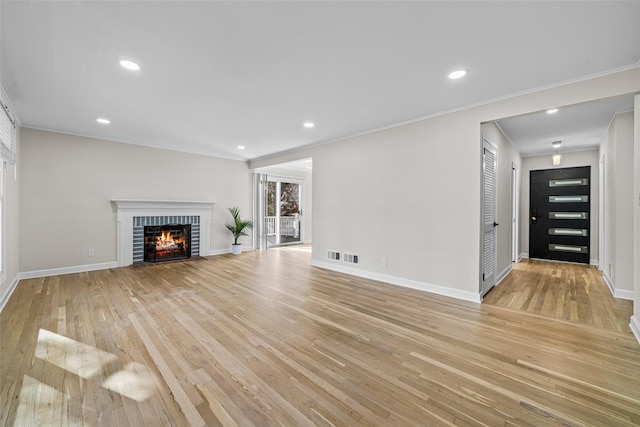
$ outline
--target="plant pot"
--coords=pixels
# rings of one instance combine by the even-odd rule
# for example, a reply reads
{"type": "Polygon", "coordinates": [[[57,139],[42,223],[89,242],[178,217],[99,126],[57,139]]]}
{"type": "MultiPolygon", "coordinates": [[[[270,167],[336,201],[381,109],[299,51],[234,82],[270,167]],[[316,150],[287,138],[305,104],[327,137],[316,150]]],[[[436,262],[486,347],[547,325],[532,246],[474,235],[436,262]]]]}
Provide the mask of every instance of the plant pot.
{"type": "Polygon", "coordinates": [[[242,253],[242,244],[232,244],[232,254],[234,255],[238,255],[242,253]]]}

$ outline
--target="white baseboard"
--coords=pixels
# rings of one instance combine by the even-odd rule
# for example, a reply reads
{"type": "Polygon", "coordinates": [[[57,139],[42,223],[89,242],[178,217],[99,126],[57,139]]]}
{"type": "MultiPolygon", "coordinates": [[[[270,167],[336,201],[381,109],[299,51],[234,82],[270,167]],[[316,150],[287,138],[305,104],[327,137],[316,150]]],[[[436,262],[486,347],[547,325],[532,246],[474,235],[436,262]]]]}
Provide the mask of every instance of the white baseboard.
{"type": "MultiPolygon", "coordinates": [[[[213,256],[217,255],[232,254],[232,250],[230,246],[229,248],[225,249],[220,249],[210,250],[208,254],[205,256],[213,256]]],[[[245,251],[253,251],[254,249],[253,245],[245,246],[243,245],[242,249],[243,253],[245,251]]]]}
{"type": "Polygon", "coordinates": [[[609,289],[613,297],[619,299],[634,300],[634,292],[628,290],[616,289],[615,285],[613,281],[607,273],[606,270],[603,274],[603,278],[609,289]]]}
{"type": "MultiPolygon", "coordinates": [[[[209,256],[213,256],[218,255],[229,254],[232,252],[231,248],[227,249],[222,249],[212,250],[206,255],[209,256]]],[[[243,249],[244,251],[244,246],[243,249]]]]}
{"type": "Polygon", "coordinates": [[[497,277],[496,282],[496,286],[500,284],[500,283],[512,270],[512,263],[510,263],[507,268],[504,269],[497,277]]]}
{"type": "Polygon", "coordinates": [[[630,319],[630,323],[629,325],[631,330],[639,344],[640,344],[640,319],[635,315],[633,315],[630,319]]]}
{"type": "Polygon", "coordinates": [[[441,286],[393,276],[370,272],[328,262],[312,260],[311,265],[329,270],[364,278],[378,281],[400,286],[432,293],[445,296],[476,303],[481,303],[480,294],[471,292],[458,290],[441,286]]]}
{"type": "Polygon", "coordinates": [[[634,299],[634,292],[632,291],[626,290],[616,289],[614,293],[614,297],[620,299],[630,300],[633,301],[634,299]]]}
{"type": "Polygon", "coordinates": [[[590,265],[597,266],[598,266],[598,259],[590,259],[590,265]]]}
{"type": "Polygon", "coordinates": [[[612,279],[609,276],[605,270],[603,273],[603,278],[609,289],[612,295],[615,296],[615,287],[614,287],[612,279]]]}
{"type": "Polygon", "coordinates": [[[520,260],[524,259],[528,259],[529,257],[529,253],[524,253],[524,252],[520,254],[519,259],[520,260]]]}
{"type": "Polygon", "coordinates": [[[19,280],[52,276],[67,274],[100,270],[114,268],[118,268],[119,266],[117,261],[103,263],[57,268],[38,270],[18,273],[19,280]]]}
{"type": "Polygon", "coordinates": [[[11,283],[9,287],[6,291],[4,295],[1,296],[0,301],[0,313],[1,313],[9,299],[15,290],[20,280],[19,275],[17,275],[11,283]]]}

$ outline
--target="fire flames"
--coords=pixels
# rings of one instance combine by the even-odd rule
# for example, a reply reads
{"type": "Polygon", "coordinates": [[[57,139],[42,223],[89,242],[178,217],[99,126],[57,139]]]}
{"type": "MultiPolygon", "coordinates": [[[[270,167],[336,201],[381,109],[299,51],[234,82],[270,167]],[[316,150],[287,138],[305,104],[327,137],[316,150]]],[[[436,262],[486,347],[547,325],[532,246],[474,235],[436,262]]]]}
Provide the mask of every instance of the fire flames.
{"type": "Polygon", "coordinates": [[[157,252],[165,251],[180,250],[185,246],[185,237],[179,237],[174,239],[170,231],[162,231],[162,235],[157,237],[155,246],[157,252]]]}

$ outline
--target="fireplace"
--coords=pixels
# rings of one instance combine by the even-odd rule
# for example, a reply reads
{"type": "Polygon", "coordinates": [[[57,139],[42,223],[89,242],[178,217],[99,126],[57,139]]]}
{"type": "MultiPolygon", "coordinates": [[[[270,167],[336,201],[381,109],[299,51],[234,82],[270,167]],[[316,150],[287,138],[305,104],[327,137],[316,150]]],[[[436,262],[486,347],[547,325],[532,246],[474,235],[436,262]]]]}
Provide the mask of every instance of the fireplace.
{"type": "Polygon", "coordinates": [[[167,224],[159,226],[144,226],[144,262],[149,262],[153,263],[187,259],[191,257],[191,224],[167,224]]]}
{"type": "MultiPolygon", "coordinates": [[[[118,266],[125,266],[145,263],[145,247],[149,241],[145,237],[145,227],[183,226],[188,225],[190,230],[170,230],[173,240],[183,235],[186,239],[183,245],[175,244],[171,255],[184,258],[210,255],[211,239],[211,221],[214,202],[208,201],[163,201],[145,200],[115,199],[111,201],[117,206],[118,236],[117,240],[118,256],[118,266]]],[[[162,240],[162,228],[154,234],[162,240]]],[[[165,260],[164,254],[156,254],[155,258],[165,260]]],[[[167,241],[166,229],[164,234],[167,241]]]]}

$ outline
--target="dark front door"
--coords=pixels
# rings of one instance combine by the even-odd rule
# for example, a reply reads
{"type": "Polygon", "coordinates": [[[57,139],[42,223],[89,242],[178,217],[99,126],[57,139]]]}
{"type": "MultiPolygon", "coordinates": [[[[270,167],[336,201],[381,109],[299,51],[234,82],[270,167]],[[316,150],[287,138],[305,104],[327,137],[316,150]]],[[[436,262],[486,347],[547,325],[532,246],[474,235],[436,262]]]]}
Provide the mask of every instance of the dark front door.
{"type": "Polygon", "coordinates": [[[529,257],[554,260],[584,263],[588,264],[590,259],[590,249],[589,245],[590,235],[589,219],[590,207],[590,166],[580,167],[530,171],[530,212],[529,257]]]}

